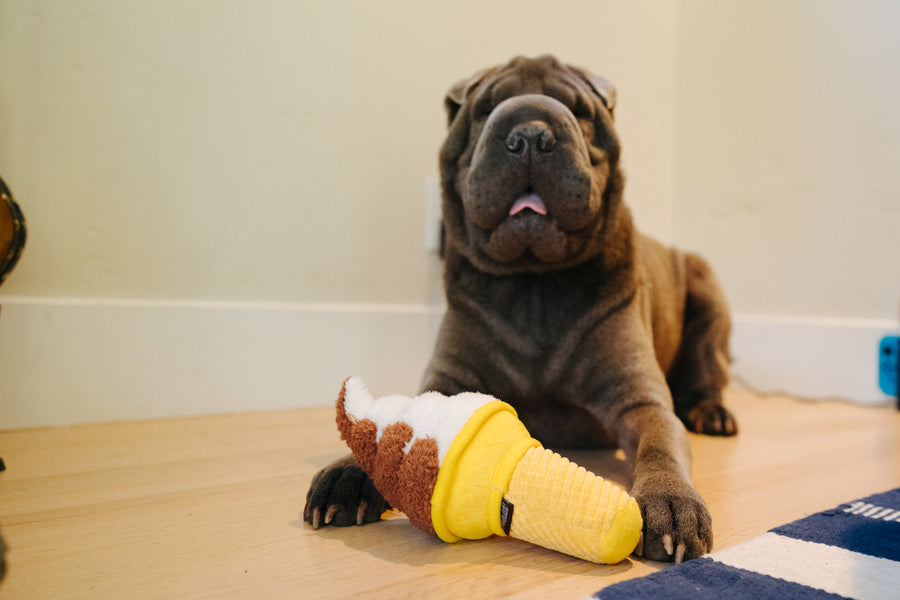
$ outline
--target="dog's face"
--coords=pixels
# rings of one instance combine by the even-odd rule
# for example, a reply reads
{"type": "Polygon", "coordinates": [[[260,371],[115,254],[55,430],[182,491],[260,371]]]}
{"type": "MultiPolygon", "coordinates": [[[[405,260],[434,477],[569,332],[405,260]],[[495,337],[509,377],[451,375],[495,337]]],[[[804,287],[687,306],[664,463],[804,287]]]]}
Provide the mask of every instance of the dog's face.
{"type": "Polygon", "coordinates": [[[443,214],[448,246],[464,254],[477,268],[490,273],[540,272],[572,266],[600,253],[604,244],[604,232],[614,227],[623,181],[619,166],[619,144],[611,122],[616,93],[609,82],[547,56],[535,59],[515,58],[509,64],[484,71],[452,88],[446,97],[450,130],[441,152],[443,214]]]}

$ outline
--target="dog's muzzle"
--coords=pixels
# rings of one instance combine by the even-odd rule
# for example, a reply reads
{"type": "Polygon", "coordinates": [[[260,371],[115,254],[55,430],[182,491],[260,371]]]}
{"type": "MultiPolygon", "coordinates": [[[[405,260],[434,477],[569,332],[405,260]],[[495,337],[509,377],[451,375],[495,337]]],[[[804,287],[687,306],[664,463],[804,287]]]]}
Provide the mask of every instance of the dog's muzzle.
{"type": "Polygon", "coordinates": [[[482,250],[495,261],[505,264],[528,256],[545,263],[559,263],[577,253],[586,241],[581,232],[595,221],[599,199],[592,198],[591,163],[587,145],[578,121],[567,106],[554,98],[539,93],[511,97],[496,106],[485,122],[473,153],[470,168],[464,177],[461,193],[472,239],[479,239],[482,250]]]}

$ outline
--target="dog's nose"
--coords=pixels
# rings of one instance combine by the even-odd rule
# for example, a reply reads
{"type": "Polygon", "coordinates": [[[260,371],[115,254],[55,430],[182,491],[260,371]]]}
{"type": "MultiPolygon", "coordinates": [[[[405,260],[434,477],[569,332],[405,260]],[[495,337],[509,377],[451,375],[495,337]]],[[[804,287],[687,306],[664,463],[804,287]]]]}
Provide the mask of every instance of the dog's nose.
{"type": "Polygon", "coordinates": [[[510,153],[517,155],[525,155],[531,148],[543,153],[552,152],[556,146],[557,140],[549,126],[544,121],[531,121],[516,125],[506,138],[506,146],[510,153]]]}

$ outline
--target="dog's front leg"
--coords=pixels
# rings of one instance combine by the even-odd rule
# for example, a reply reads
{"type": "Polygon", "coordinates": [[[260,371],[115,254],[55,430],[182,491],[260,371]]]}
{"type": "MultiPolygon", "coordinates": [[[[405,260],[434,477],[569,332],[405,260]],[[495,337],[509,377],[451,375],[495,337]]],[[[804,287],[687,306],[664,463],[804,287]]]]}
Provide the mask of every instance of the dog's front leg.
{"type": "Polygon", "coordinates": [[[660,404],[635,402],[622,413],[617,424],[619,443],[632,465],[634,482],[631,492],[639,504],[644,521],[642,540],[637,549],[636,554],[655,560],[678,562],[699,556],[711,550],[713,539],[710,514],[703,499],[692,486],[690,479],[691,456],[686,431],[670,408],[660,404]]]}

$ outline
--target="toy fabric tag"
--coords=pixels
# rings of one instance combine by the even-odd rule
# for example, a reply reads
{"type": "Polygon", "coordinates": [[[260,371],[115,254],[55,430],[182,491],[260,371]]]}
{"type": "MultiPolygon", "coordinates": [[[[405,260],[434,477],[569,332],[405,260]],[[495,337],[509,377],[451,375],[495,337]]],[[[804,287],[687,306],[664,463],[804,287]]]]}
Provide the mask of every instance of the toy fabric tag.
{"type": "Polygon", "coordinates": [[[501,501],[500,514],[501,526],[505,534],[508,536],[510,535],[511,524],[514,510],[514,505],[504,498],[501,501]]]}

